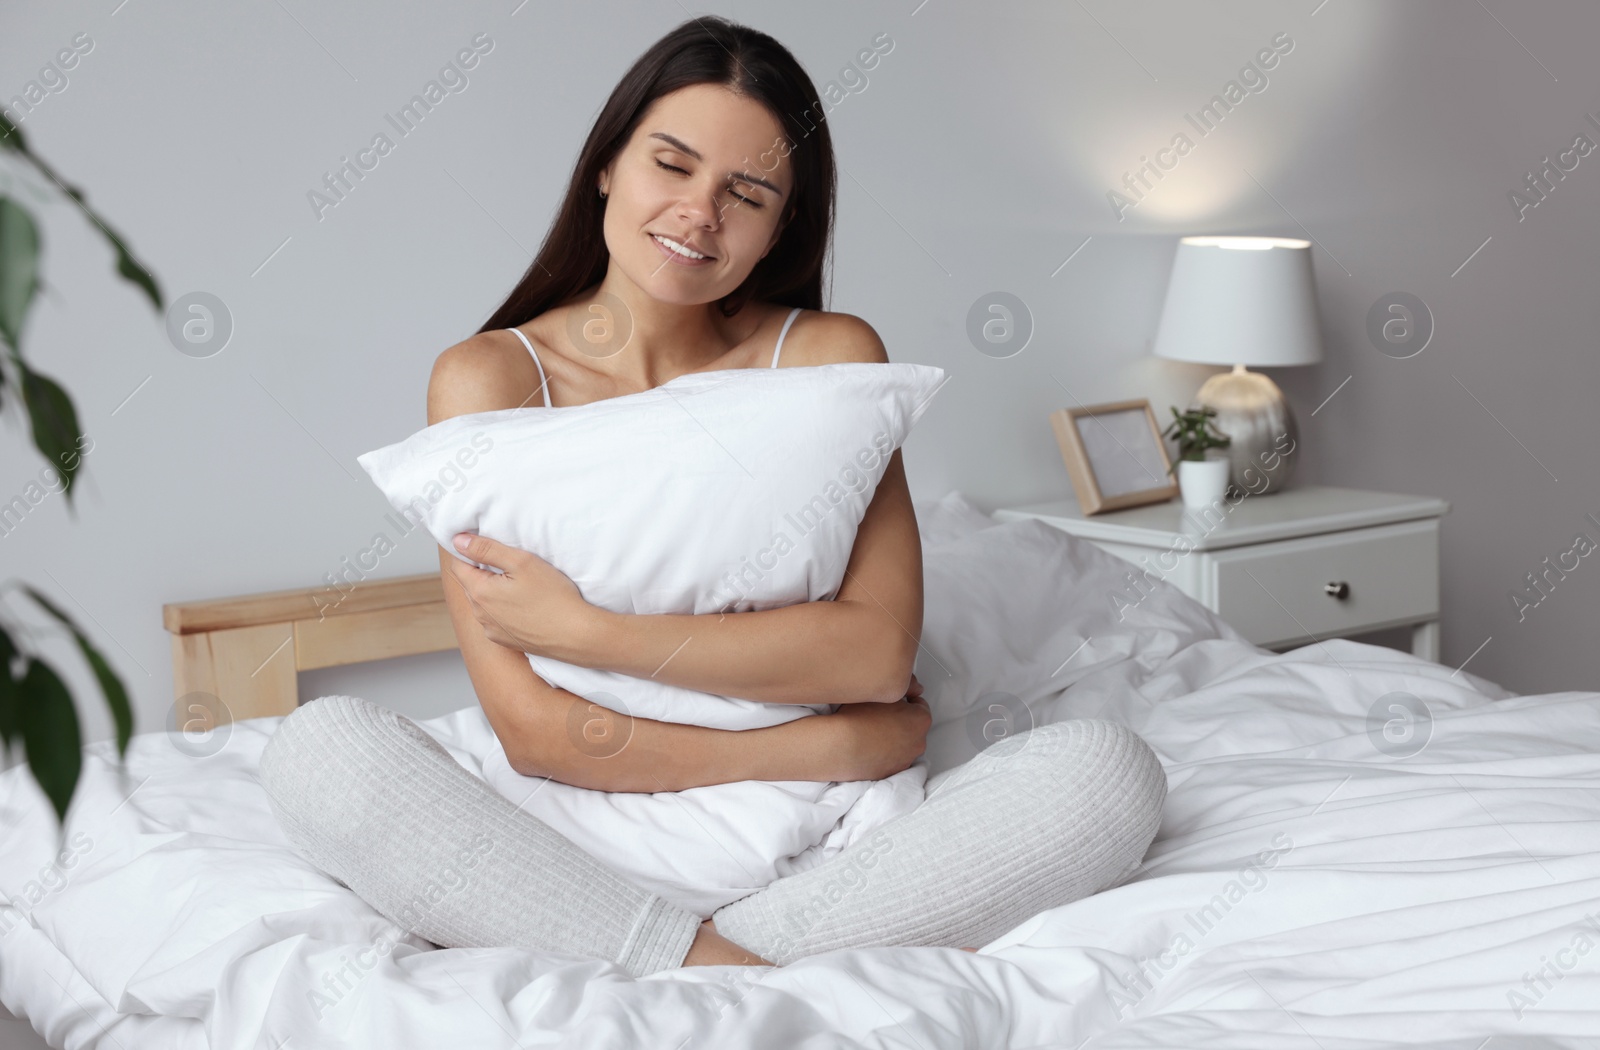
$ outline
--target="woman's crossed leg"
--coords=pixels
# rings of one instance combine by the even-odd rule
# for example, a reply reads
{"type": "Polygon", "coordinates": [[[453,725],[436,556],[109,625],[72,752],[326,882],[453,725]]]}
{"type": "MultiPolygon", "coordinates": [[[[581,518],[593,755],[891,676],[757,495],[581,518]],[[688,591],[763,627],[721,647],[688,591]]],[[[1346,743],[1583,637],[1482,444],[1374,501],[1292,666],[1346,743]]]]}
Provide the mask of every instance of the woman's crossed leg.
{"type": "Polygon", "coordinates": [[[413,720],[358,698],[329,695],[303,706],[284,720],[262,755],[260,775],[282,829],[303,855],[398,925],[442,947],[521,946],[613,961],[634,975],[699,963],[784,963],[838,948],[913,945],[956,947],[985,944],[1033,915],[1111,887],[1133,873],[1158,829],[1167,783],[1157,756],[1135,733],[1116,723],[1084,719],[1048,724],[1004,740],[930,781],[927,802],[868,834],[834,857],[717,910],[709,922],[630,883],[464,769],[413,720]]]}
{"type": "Polygon", "coordinates": [[[967,762],[932,778],[927,802],[881,827],[819,866],[782,879],[715,912],[712,920],[719,934],[777,964],[839,948],[900,945],[960,947],[985,944],[1038,913],[1110,888],[1135,871],[1158,828],[1167,785],[1158,757],[1144,741],[1121,724],[1099,720],[1074,720],[1043,725],[993,744],[967,762]]]}

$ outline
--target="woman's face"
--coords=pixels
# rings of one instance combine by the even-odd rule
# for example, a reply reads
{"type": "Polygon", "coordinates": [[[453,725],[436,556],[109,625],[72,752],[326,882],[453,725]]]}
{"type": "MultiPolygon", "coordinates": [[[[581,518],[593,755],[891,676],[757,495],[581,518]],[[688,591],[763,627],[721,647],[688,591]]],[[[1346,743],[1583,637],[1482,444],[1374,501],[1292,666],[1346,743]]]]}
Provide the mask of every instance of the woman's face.
{"type": "Polygon", "coordinates": [[[656,100],[645,113],[627,144],[601,175],[599,188],[607,192],[603,230],[613,264],[647,295],[663,301],[687,305],[717,301],[737,289],[761,259],[776,244],[792,190],[791,143],[774,117],[760,104],[717,85],[703,84],[686,87],[656,100]],[[658,238],[665,238],[705,257],[698,260],[675,251],[658,238]]]}

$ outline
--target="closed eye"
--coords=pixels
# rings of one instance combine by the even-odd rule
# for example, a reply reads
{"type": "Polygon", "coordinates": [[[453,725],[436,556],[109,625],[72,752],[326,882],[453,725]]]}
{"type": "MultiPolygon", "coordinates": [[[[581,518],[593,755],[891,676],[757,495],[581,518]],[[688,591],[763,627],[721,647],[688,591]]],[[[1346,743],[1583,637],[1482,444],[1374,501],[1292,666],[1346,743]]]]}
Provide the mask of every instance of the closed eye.
{"type": "MultiPolygon", "coordinates": [[[[728,193],[743,203],[749,204],[756,208],[762,208],[762,204],[735,192],[730,188],[728,193]]],[[[687,175],[689,173],[680,167],[667,164],[657,159],[655,162],[660,168],[687,175]]]]}

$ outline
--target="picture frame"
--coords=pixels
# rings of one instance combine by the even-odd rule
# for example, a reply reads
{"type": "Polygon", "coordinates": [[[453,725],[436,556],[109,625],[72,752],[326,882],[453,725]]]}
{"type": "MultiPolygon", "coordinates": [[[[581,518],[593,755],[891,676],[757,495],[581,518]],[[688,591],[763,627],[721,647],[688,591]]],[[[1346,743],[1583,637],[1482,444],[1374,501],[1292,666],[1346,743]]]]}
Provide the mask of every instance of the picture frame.
{"type": "Polygon", "coordinates": [[[1136,399],[1058,410],[1051,414],[1050,421],[1082,512],[1085,516],[1172,499],[1179,491],[1164,438],[1148,399],[1136,399]]]}

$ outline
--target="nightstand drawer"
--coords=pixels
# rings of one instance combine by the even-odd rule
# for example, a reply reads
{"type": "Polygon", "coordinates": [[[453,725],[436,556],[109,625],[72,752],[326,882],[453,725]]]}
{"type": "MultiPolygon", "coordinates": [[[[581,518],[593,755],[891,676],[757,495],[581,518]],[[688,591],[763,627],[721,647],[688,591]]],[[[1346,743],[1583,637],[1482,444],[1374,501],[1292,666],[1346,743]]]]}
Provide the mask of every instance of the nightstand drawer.
{"type": "Polygon", "coordinates": [[[1219,615],[1256,644],[1265,645],[1312,637],[1327,637],[1437,617],[1438,609],[1438,520],[1430,519],[1211,552],[1208,562],[1211,603],[1219,615]],[[1345,584],[1345,598],[1327,593],[1329,585],[1345,584]]]}

